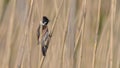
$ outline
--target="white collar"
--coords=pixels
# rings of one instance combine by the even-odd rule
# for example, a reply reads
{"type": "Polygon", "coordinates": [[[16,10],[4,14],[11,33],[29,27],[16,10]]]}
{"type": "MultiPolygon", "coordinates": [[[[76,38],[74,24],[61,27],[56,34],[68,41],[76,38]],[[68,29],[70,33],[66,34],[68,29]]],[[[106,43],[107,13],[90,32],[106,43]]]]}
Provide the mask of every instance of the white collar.
{"type": "Polygon", "coordinates": [[[47,22],[44,22],[44,24],[41,20],[40,23],[40,25],[44,26],[47,22]]]}

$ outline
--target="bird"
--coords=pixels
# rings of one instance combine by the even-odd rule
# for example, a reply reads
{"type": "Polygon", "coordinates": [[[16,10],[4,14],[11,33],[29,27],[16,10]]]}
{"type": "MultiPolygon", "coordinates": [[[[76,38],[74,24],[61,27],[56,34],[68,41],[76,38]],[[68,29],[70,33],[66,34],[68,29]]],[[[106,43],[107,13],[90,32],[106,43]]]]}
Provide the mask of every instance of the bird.
{"type": "Polygon", "coordinates": [[[42,21],[40,21],[39,25],[37,30],[37,40],[38,40],[38,46],[40,43],[41,42],[42,49],[41,48],[43,56],[46,56],[46,52],[48,48],[48,44],[49,44],[49,39],[51,37],[51,35],[48,29],[48,26],[47,25],[49,23],[49,19],[46,16],[43,16],[42,21]],[[42,28],[42,32],[40,33],[40,28],[42,28]],[[41,38],[42,37],[40,41],[40,34],[42,34],[41,38]],[[42,26],[42,27],[41,27],[42,26]]]}

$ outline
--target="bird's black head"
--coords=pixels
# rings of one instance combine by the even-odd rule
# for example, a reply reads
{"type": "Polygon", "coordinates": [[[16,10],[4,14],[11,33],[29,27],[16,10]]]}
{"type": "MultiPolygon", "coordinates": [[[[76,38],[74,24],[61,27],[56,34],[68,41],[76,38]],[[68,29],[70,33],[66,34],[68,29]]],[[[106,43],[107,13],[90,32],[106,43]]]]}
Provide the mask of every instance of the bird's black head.
{"type": "Polygon", "coordinates": [[[43,23],[45,25],[47,25],[49,21],[49,19],[45,16],[43,16],[42,24],[43,23]]]}

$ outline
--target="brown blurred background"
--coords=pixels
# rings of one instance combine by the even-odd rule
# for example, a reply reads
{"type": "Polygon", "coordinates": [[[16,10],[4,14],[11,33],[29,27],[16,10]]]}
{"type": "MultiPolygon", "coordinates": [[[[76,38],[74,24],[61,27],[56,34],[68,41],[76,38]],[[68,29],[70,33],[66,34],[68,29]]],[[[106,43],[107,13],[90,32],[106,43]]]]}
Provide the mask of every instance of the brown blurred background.
{"type": "Polygon", "coordinates": [[[120,0],[0,0],[0,68],[120,68],[120,0]],[[42,18],[42,16],[46,16],[50,19],[50,23],[48,25],[49,29],[52,33],[52,37],[49,46],[46,57],[43,57],[41,51],[41,45],[37,45],[37,30],[39,23],[39,22],[42,18]]]}

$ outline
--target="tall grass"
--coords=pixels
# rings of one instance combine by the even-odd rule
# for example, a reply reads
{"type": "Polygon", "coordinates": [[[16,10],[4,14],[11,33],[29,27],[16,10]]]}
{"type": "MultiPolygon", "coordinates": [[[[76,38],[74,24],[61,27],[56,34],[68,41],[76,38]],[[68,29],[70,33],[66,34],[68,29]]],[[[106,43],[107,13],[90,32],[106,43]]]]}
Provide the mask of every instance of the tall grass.
{"type": "Polygon", "coordinates": [[[113,68],[113,38],[114,40],[113,35],[113,30],[114,26],[113,28],[115,20],[116,7],[116,0],[111,0],[111,20],[110,25],[111,23],[110,32],[110,68],[113,68]]]}
{"type": "Polygon", "coordinates": [[[11,51],[11,41],[13,29],[14,19],[15,12],[16,0],[13,0],[12,10],[11,17],[9,22],[9,26],[8,30],[6,43],[5,48],[6,46],[4,54],[3,57],[4,55],[3,62],[2,68],[9,68],[9,63],[11,51]]]}
{"type": "MultiPolygon", "coordinates": [[[[114,54],[115,52],[120,53],[120,48],[117,49],[119,50],[113,50],[117,47],[113,46],[116,44],[113,43],[117,43],[118,45],[115,46],[120,47],[119,46],[119,42],[116,41],[118,41],[119,40],[114,37],[116,32],[115,30],[116,14],[117,16],[116,10],[118,6],[117,5],[117,0],[98,0],[94,2],[92,2],[88,0],[54,0],[50,1],[46,0],[30,0],[29,3],[25,4],[27,7],[28,11],[26,10],[27,13],[25,17],[25,21],[23,23],[18,19],[19,14],[15,13],[25,8],[20,8],[24,5],[18,5],[19,3],[18,2],[23,0],[10,0],[10,2],[8,2],[9,6],[7,8],[3,18],[3,22],[1,26],[5,29],[7,28],[5,25],[8,25],[8,28],[6,32],[6,36],[2,34],[2,29],[0,29],[0,34],[1,36],[5,36],[8,38],[3,39],[4,37],[1,39],[0,37],[0,54],[3,52],[2,59],[4,61],[0,61],[0,68],[10,68],[10,66],[14,68],[45,68],[43,67],[50,68],[88,68],[86,67],[94,68],[98,67],[99,68],[103,67],[106,68],[115,68],[115,61],[117,63],[116,68],[119,68],[120,64],[119,66],[120,61],[119,56],[115,59],[115,55],[114,54]],[[35,41],[36,37],[36,33],[32,33],[37,31],[36,29],[40,21],[44,15],[44,14],[49,17],[53,21],[47,26],[51,27],[49,29],[52,35],[51,41],[50,42],[50,46],[48,49],[46,57],[43,57],[41,53],[41,45],[38,46],[35,41]],[[104,2],[108,2],[111,1],[110,4],[110,10],[106,7],[108,6],[103,6],[104,2]],[[17,25],[20,31],[14,32],[14,29],[16,29],[16,22],[18,22],[17,25]],[[107,15],[103,12],[107,10],[108,10],[110,11],[109,15],[107,15]],[[17,38],[13,39],[12,40],[13,35],[17,35],[17,38]],[[9,23],[4,23],[4,20],[9,20],[9,23]],[[79,6],[78,8],[78,3],[75,2],[81,2],[80,8],[79,6]],[[92,8],[92,4],[96,4],[93,6],[97,6],[98,7],[92,8]],[[7,17],[8,13],[10,13],[11,17],[7,17]],[[90,11],[94,9],[95,9],[95,13],[91,14],[94,11],[90,11]],[[6,41],[5,45],[1,43],[1,42],[6,41]],[[16,51],[18,52],[13,53],[11,52],[16,51]],[[46,6],[50,6],[51,8],[46,7],[46,6]],[[103,14],[106,18],[102,17],[103,14]],[[39,48],[37,49],[33,49],[37,47],[39,48]],[[101,32],[103,34],[100,36],[101,32]],[[103,39],[107,39],[103,41],[102,42],[103,39]],[[13,43],[18,43],[16,44],[11,44],[13,43]],[[103,51],[105,51],[104,55],[103,51]],[[36,16],[34,15],[37,14],[36,16]],[[53,16],[48,16],[51,15],[53,16]],[[94,18],[89,18],[92,17],[94,18]],[[94,22],[95,24],[92,23],[94,22]],[[105,23],[108,22],[110,23],[105,23]],[[91,36],[93,37],[88,37],[91,36]],[[107,46],[102,46],[105,45],[107,46]],[[31,52],[34,51],[33,53],[31,52]],[[35,57],[38,56],[37,58],[35,57]]],[[[116,28],[120,28],[120,23],[116,28]]],[[[119,29],[117,30],[118,32],[116,33],[120,33],[119,29]]],[[[20,17],[20,18],[24,17],[24,16],[20,17]]],[[[120,13],[119,10],[118,13],[120,13]]]]}
{"type": "MultiPolygon", "coordinates": [[[[69,6],[68,9],[67,16],[65,16],[64,22],[66,23],[65,26],[65,30],[63,31],[64,33],[63,32],[63,37],[62,50],[61,61],[62,59],[61,63],[61,67],[63,68],[64,64],[63,65],[64,61],[64,55],[65,51],[64,53],[65,45],[66,38],[68,25],[68,21],[70,14],[69,10],[70,12],[70,8],[69,6]]],[[[65,8],[65,0],[64,1],[64,8],[65,8]]],[[[70,7],[70,2],[69,1],[69,5],[70,7]]],[[[65,13],[65,9],[64,9],[64,13],[65,13]]]]}
{"type": "Polygon", "coordinates": [[[81,28],[80,26],[81,30],[80,28],[79,33],[77,39],[75,43],[75,47],[74,50],[77,51],[77,47],[80,46],[80,54],[79,53],[80,58],[78,64],[79,62],[78,68],[82,67],[81,66],[82,53],[83,43],[84,33],[85,25],[86,11],[86,4],[87,0],[84,0],[82,3],[82,7],[80,16],[81,20],[80,18],[79,23],[81,22],[81,28]],[[81,40],[80,43],[80,45],[78,44],[79,42],[79,40],[81,40]],[[80,36],[81,36],[81,37],[80,38],[80,36]]]}
{"type": "Polygon", "coordinates": [[[99,23],[100,19],[100,13],[101,9],[100,11],[101,7],[101,0],[98,0],[98,6],[97,19],[97,23],[96,21],[97,25],[96,23],[97,28],[96,28],[95,41],[94,46],[93,55],[92,68],[95,68],[95,64],[96,52],[97,47],[98,43],[98,33],[100,29],[99,30],[100,21],[99,23]]]}

